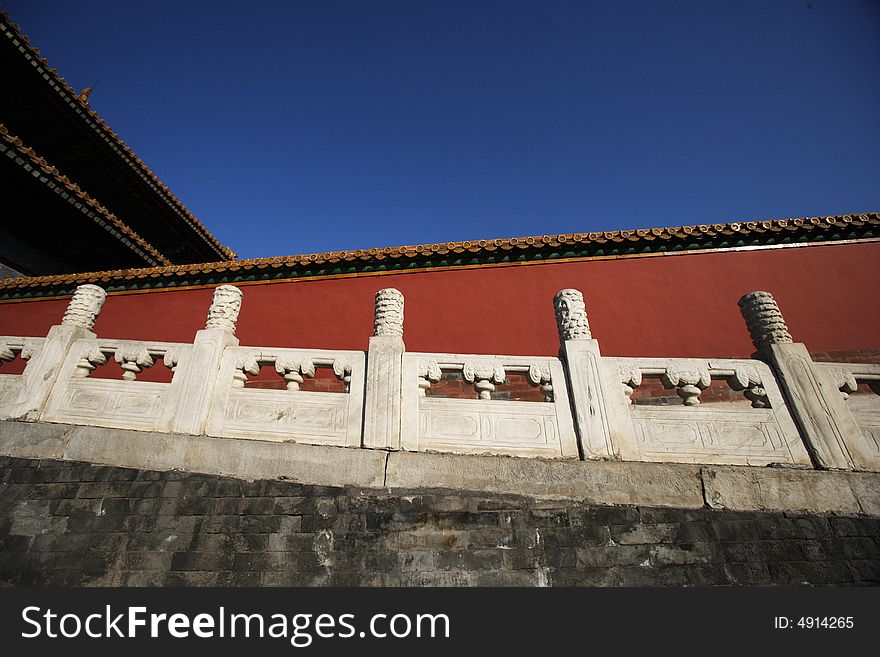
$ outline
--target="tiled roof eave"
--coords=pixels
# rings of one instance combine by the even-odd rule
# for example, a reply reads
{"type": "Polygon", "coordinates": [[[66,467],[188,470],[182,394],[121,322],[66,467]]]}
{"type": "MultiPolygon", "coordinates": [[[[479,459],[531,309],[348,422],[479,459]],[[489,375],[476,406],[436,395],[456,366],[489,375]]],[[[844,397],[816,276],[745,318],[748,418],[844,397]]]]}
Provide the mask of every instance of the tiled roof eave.
{"type": "Polygon", "coordinates": [[[53,166],[31,148],[26,145],[16,136],[11,134],[4,124],[0,122],[0,140],[10,151],[14,151],[27,171],[38,172],[40,178],[51,184],[54,189],[63,193],[70,201],[82,206],[82,210],[103,227],[113,233],[122,245],[128,248],[149,264],[156,264],[169,267],[172,262],[123,221],[92,197],[88,193],[53,166]]]}
{"type": "Polygon", "coordinates": [[[121,159],[132,168],[159,197],[163,198],[172,211],[212,249],[224,260],[235,260],[236,253],[221,243],[208,230],[159,179],[122,139],[85,101],[81,100],[75,92],[60,75],[56,69],[51,68],[47,60],[40,56],[39,50],[30,46],[28,37],[22,33],[19,26],[13,22],[5,12],[0,11],[0,30],[17,45],[20,51],[27,54],[40,73],[49,76],[51,82],[72,108],[117,151],[121,159]]]}
{"type": "Polygon", "coordinates": [[[39,277],[0,280],[0,295],[6,296],[40,290],[65,289],[84,283],[95,283],[104,285],[174,287],[184,281],[223,279],[227,281],[269,279],[286,272],[303,272],[319,267],[365,273],[459,266],[451,263],[550,261],[587,252],[609,254],[670,253],[709,249],[727,250],[745,245],[778,244],[840,240],[834,235],[846,233],[849,239],[876,239],[880,234],[880,212],[831,216],[642,229],[536,236],[363,249],[220,262],[39,277]],[[431,268],[431,262],[447,263],[431,268]]]}

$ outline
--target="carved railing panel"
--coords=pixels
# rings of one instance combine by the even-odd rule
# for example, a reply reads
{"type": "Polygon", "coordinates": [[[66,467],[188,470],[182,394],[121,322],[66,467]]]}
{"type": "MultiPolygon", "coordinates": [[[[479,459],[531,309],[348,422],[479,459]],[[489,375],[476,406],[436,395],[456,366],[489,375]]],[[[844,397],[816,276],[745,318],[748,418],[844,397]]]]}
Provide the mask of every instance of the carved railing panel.
{"type": "Polygon", "coordinates": [[[356,447],[361,444],[364,393],[365,361],[364,352],[246,347],[228,347],[224,354],[207,423],[207,434],[215,436],[356,447]],[[345,384],[346,393],[308,391],[299,389],[305,378],[313,377],[319,367],[332,368],[333,374],[345,384]],[[252,388],[246,386],[249,377],[258,375],[262,366],[271,367],[286,383],[284,390],[252,388]]]}
{"type": "Polygon", "coordinates": [[[850,413],[861,431],[861,441],[850,441],[850,450],[857,449],[861,457],[860,464],[873,470],[880,470],[880,395],[880,364],[841,363],[818,362],[813,363],[840,392],[846,411],[850,413]],[[868,394],[856,394],[861,384],[869,389],[868,394]]]}
{"type": "Polygon", "coordinates": [[[770,368],[761,361],[720,359],[712,360],[684,359],[606,358],[602,359],[605,367],[619,374],[620,386],[618,394],[623,396],[630,410],[634,433],[634,454],[630,456],[636,460],[720,464],[765,465],[773,463],[810,466],[810,459],[770,368]],[[673,390],[682,401],[677,405],[639,405],[630,403],[632,395],[647,377],[657,377],[665,388],[673,390]],[[749,404],[701,403],[701,393],[717,379],[725,379],[733,390],[742,391],[749,404]]]}
{"type": "Polygon", "coordinates": [[[571,414],[563,369],[560,361],[556,358],[438,354],[426,353],[405,353],[403,364],[401,427],[401,446],[405,450],[559,458],[578,458],[578,449],[571,414]],[[523,373],[544,395],[544,402],[492,400],[492,392],[513,372],[523,373]],[[442,372],[459,372],[474,389],[474,399],[451,399],[432,397],[426,393],[432,385],[440,380],[442,372]]]}
{"type": "Polygon", "coordinates": [[[0,336],[0,416],[6,415],[4,411],[22,394],[24,386],[24,380],[21,374],[6,373],[3,366],[19,357],[26,362],[36,354],[44,342],[44,338],[38,338],[14,336],[0,336]]]}
{"type": "Polygon", "coordinates": [[[41,418],[45,421],[153,431],[169,431],[176,412],[180,389],[179,373],[186,364],[186,357],[193,347],[188,344],[104,339],[78,339],[71,347],[41,418]],[[136,378],[146,367],[166,366],[174,373],[170,383],[140,381],[136,378]],[[123,371],[121,380],[91,377],[94,369],[114,359],[123,371]]]}

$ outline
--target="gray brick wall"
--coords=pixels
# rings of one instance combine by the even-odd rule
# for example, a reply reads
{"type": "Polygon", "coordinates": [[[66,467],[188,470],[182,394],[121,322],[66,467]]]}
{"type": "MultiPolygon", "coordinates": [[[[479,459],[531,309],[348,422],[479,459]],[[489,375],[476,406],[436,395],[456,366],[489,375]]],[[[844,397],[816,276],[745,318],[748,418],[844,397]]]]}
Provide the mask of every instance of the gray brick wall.
{"type": "Polygon", "coordinates": [[[0,583],[7,585],[386,585],[506,585],[601,586],[624,585],[844,585],[880,583],[880,519],[633,507],[603,507],[574,503],[537,501],[521,497],[441,491],[383,492],[301,485],[283,481],[244,482],[228,478],[184,473],[144,471],[79,463],[0,458],[0,583]]]}

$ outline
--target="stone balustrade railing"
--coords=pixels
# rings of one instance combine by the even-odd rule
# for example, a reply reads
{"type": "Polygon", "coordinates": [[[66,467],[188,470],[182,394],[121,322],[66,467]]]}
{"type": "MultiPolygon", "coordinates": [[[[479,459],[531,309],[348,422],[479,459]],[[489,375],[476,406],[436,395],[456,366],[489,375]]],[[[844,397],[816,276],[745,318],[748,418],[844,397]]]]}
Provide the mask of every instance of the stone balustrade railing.
{"type": "Polygon", "coordinates": [[[560,337],[560,357],[407,353],[404,342],[404,298],[396,289],[381,290],[376,296],[374,331],[367,352],[239,346],[235,331],[243,293],[233,286],[218,286],[203,329],[188,343],[117,340],[96,336],[92,329],[106,297],[102,288],[90,285],[78,288],[60,324],[43,337],[0,337],[0,366],[19,357],[27,362],[21,375],[0,373],[0,419],[53,422],[253,440],[295,442],[345,447],[557,458],[808,467],[880,471],[880,397],[856,393],[869,389],[880,393],[880,364],[814,363],[804,344],[794,342],[774,298],[764,291],[746,294],[739,303],[757,351],[754,359],[624,358],[602,356],[589,327],[586,305],[578,290],[564,289],[553,300],[560,337]],[[171,381],[163,383],[138,379],[147,368],[167,368],[171,381]],[[117,378],[95,377],[94,371],[114,360],[122,374],[117,378]],[[713,403],[721,385],[738,403],[713,403]],[[514,378],[527,393],[510,396],[514,378]]]}
{"type": "Polygon", "coordinates": [[[413,451],[442,451],[464,453],[485,453],[552,458],[578,458],[578,447],[571,414],[564,371],[559,359],[542,357],[490,356],[421,353],[404,353],[403,362],[401,420],[401,449],[413,451]],[[542,402],[493,400],[492,393],[513,373],[525,375],[527,381],[541,391],[542,402]],[[463,382],[472,386],[474,398],[446,398],[426,395],[431,385],[440,381],[445,372],[457,373],[463,382]]]}
{"type": "Polygon", "coordinates": [[[628,400],[647,378],[655,378],[667,389],[673,390],[682,403],[672,406],[629,404],[632,432],[629,437],[627,457],[633,460],[754,465],[784,464],[809,466],[811,461],[785,403],[784,397],[769,367],[761,361],[720,359],[715,360],[606,358],[602,360],[609,369],[619,371],[623,394],[628,400]],[[744,404],[701,404],[701,395],[713,381],[721,381],[734,391],[742,391],[744,404]]]}
{"type": "Polygon", "coordinates": [[[362,438],[365,365],[364,352],[269,348],[229,347],[224,351],[209,413],[206,433],[210,436],[298,442],[353,447],[360,447],[362,438]],[[305,379],[314,377],[319,368],[325,368],[343,384],[345,393],[301,390],[305,379]],[[282,389],[247,388],[248,377],[258,375],[262,367],[270,367],[284,384],[282,389]]]}
{"type": "Polygon", "coordinates": [[[91,339],[87,338],[75,341],[68,352],[40,418],[45,421],[166,432],[171,431],[177,413],[185,372],[193,345],[189,344],[119,340],[91,339]],[[136,380],[145,369],[164,366],[173,374],[170,383],[162,383],[136,380]],[[121,380],[91,377],[94,370],[112,360],[122,369],[121,380]]]}
{"type": "MultiPolygon", "coordinates": [[[[5,362],[9,362],[18,357],[25,361],[29,361],[33,355],[40,352],[44,338],[33,338],[14,336],[2,336],[0,340],[0,367],[5,362]]],[[[5,417],[2,415],[6,409],[12,410],[12,406],[16,400],[24,395],[24,383],[26,379],[23,375],[11,375],[3,373],[0,368],[0,417],[5,417]]]]}
{"type": "MultiPolygon", "coordinates": [[[[877,470],[880,457],[880,405],[874,403],[880,393],[880,364],[840,363],[814,363],[820,373],[820,377],[837,388],[844,403],[842,411],[844,416],[849,415],[861,431],[863,440],[848,447],[855,454],[854,463],[858,469],[877,470]],[[858,390],[862,384],[874,393],[869,395],[854,395],[858,390]]],[[[840,406],[834,407],[840,412],[840,406]]]]}

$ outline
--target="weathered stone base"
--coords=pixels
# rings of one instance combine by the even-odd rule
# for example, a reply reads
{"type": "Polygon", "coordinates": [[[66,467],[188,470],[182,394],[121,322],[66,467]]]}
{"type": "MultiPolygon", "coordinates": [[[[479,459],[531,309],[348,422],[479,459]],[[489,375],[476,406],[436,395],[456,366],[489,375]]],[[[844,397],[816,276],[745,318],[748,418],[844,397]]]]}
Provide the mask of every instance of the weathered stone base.
{"type": "Polygon", "coordinates": [[[280,481],[243,481],[221,476],[91,465],[81,462],[0,457],[0,583],[8,585],[333,585],[382,586],[463,585],[590,586],[635,585],[841,585],[880,584],[880,519],[858,516],[731,511],[727,509],[642,506],[601,506],[590,502],[547,500],[496,493],[422,489],[389,491],[309,485],[280,481]]]}
{"type": "Polygon", "coordinates": [[[742,511],[778,511],[788,513],[880,516],[880,474],[750,466],[705,466],[684,464],[607,461],[569,461],[490,456],[440,454],[337,447],[126,430],[73,425],[0,421],[0,456],[74,461],[149,470],[176,470],[234,477],[247,480],[280,479],[303,484],[400,490],[435,489],[518,495],[542,499],[566,499],[598,505],[623,505],[699,509],[705,507],[742,511]]]}

